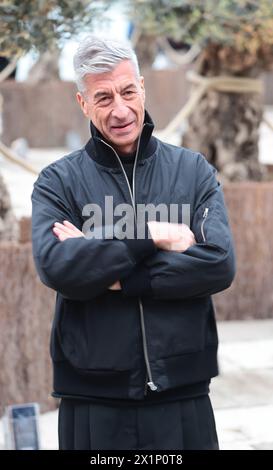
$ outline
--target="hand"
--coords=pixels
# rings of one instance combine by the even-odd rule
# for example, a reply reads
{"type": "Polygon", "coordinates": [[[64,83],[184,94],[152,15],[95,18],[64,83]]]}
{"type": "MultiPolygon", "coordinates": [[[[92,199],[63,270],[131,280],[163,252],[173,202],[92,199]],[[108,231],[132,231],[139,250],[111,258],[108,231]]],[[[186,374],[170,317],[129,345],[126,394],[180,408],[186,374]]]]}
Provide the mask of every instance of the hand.
{"type": "Polygon", "coordinates": [[[169,251],[183,252],[196,243],[196,241],[193,233],[186,224],[178,224],[165,222],[149,221],[148,225],[151,236],[156,246],[161,249],[169,251]]]}
{"type": "Polygon", "coordinates": [[[65,220],[63,223],[64,224],[57,222],[54,223],[53,232],[59,239],[61,241],[63,241],[69,238],[73,238],[84,237],[84,234],[76,227],[71,223],[70,222],[65,220]]]}

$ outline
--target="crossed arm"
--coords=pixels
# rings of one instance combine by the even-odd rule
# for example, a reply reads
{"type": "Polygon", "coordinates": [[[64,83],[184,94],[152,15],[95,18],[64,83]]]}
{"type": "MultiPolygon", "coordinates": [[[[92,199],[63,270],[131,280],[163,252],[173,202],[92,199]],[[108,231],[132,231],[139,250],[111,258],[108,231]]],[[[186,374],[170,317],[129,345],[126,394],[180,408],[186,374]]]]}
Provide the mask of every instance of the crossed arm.
{"type": "Polygon", "coordinates": [[[67,298],[83,301],[91,299],[103,293],[108,289],[122,290],[125,296],[151,296],[156,299],[183,299],[211,295],[230,286],[235,273],[235,261],[233,244],[221,187],[215,179],[215,172],[201,156],[197,161],[194,204],[190,230],[186,225],[155,222],[147,222],[152,240],[131,240],[87,239],[79,229],[79,221],[73,209],[73,201],[68,200],[63,188],[61,177],[51,168],[45,169],[35,184],[32,199],[33,204],[32,223],[33,256],[41,281],[67,298]],[[204,210],[209,213],[204,225],[204,210]]]}
{"type": "MultiPolygon", "coordinates": [[[[149,231],[152,239],[155,245],[158,249],[175,252],[183,252],[196,243],[194,235],[187,225],[183,224],[178,224],[163,222],[152,221],[148,223],[149,231]]],[[[63,223],[55,222],[53,229],[53,232],[61,242],[62,242],[70,238],[77,238],[84,237],[84,234],[75,226],[70,222],[64,219],[63,223]]],[[[111,290],[121,290],[121,282],[118,280],[108,288],[111,290]]]]}

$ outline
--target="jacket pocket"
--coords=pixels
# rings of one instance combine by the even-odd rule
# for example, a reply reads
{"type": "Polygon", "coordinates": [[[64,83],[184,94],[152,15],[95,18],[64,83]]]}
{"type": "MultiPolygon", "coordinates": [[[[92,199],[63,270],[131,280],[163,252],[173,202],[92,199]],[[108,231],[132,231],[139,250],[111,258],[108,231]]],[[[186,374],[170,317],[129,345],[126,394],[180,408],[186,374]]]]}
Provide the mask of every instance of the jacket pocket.
{"type": "Polygon", "coordinates": [[[208,296],[189,300],[178,300],[168,301],[164,300],[149,302],[146,301],[147,308],[143,307],[146,312],[146,321],[148,345],[152,346],[150,353],[151,360],[155,360],[200,351],[204,349],[206,344],[208,321],[208,316],[210,315],[211,307],[208,296]]]}
{"type": "Polygon", "coordinates": [[[60,321],[58,326],[59,332],[58,336],[65,359],[74,367],[82,372],[101,371],[123,371],[132,369],[136,354],[135,348],[137,343],[136,339],[133,335],[137,335],[136,314],[134,307],[127,305],[129,301],[121,301],[121,293],[109,292],[91,302],[80,302],[63,299],[61,308],[60,321]]]}
{"type": "Polygon", "coordinates": [[[215,246],[226,252],[228,251],[230,243],[230,234],[226,212],[222,205],[217,200],[210,204],[209,201],[199,208],[193,218],[192,231],[194,232],[197,243],[215,246]]]}

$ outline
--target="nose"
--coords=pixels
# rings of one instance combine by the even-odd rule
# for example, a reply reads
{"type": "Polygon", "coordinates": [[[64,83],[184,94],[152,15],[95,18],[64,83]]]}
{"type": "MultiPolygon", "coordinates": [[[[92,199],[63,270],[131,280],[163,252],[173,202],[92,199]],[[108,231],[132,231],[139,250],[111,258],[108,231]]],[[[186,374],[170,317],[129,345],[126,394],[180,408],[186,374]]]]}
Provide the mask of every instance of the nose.
{"type": "Polygon", "coordinates": [[[119,94],[115,96],[115,98],[113,108],[111,113],[112,117],[120,121],[124,121],[127,119],[129,110],[126,104],[120,95],[119,94]]]}

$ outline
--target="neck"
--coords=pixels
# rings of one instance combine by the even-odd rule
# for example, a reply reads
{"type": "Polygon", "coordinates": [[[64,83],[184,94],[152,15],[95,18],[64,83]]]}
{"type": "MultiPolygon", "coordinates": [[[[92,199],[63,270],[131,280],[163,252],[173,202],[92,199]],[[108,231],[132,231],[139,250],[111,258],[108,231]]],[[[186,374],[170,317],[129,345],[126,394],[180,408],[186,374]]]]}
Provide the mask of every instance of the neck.
{"type": "Polygon", "coordinates": [[[138,138],[133,144],[129,144],[126,146],[117,146],[113,145],[110,141],[109,143],[116,152],[120,155],[124,157],[129,156],[136,152],[138,142],[138,138]]]}
{"type": "MultiPolygon", "coordinates": [[[[138,143],[138,139],[133,145],[124,147],[115,147],[115,151],[120,155],[124,155],[124,160],[131,158],[129,154],[135,156],[135,152],[138,145],[139,145],[139,155],[138,160],[144,160],[154,153],[157,145],[156,140],[152,135],[153,127],[153,123],[147,112],[145,112],[145,123],[138,143]]],[[[92,137],[85,146],[85,148],[90,157],[97,161],[99,163],[105,166],[112,167],[119,166],[116,158],[114,158],[112,145],[109,141],[107,146],[100,141],[104,138],[92,123],[90,123],[91,129],[92,137]]]]}

